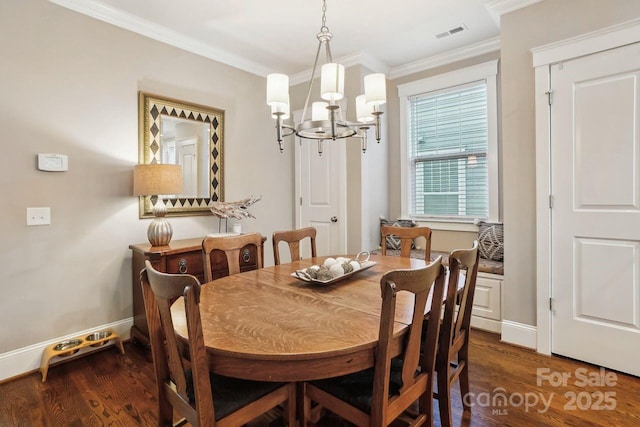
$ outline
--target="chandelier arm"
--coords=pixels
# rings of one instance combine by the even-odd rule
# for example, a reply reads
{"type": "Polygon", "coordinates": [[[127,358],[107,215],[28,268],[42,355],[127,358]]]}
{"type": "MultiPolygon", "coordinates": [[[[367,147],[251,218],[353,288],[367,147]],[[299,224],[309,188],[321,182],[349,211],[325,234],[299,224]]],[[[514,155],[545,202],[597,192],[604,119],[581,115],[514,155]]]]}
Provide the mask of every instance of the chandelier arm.
{"type": "Polygon", "coordinates": [[[322,41],[319,41],[318,46],[316,53],[313,67],[311,77],[309,84],[306,98],[301,119],[301,121],[305,121],[306,111],[307,111],[310,98],[313,85],[313,82],[317,68],[320,52],[322,44],[322,41]]]}
{"type": "Polygon", "coordinates": [[[330,43],[328,39],[324,42],[325,44],[325,48],[327,60],[329,63],[333,63],[332,55],[330,45],[330,43]]]}
{"type": "Polygon", "coordinates": [[[360,128],[361,132],[358,136],[362,139],[361,144],[362,153],[366,153],[367,147],[367,133],[368,127],[365,126],[360,128]]]}
{"type": "Polygon", "coordinates": [[[295,129],[293,126],[286,124],[282,123],[281,126],[283,128],[288,130],[290,132],[286,133],[284,133],[283,132],[282,137],[287,137],[292,135],[295,134],[295,129]]]}
{"type": "Polygon", "coordinates": [[[335,118],[337,106],[332,105],[327,108],[330,110],[331,133],[331,136],[334,141],[336,140],[337,131],[336,130],[336,116],[335,118]]]}
{"type": "Polygon", "coordinates": [[[375,117],[374,123],[375,127],[375,135],[377,143],[380,143],[381,138],[380,121],[380,117],[383,113],[379,111],[372,112],[375,117]]]}

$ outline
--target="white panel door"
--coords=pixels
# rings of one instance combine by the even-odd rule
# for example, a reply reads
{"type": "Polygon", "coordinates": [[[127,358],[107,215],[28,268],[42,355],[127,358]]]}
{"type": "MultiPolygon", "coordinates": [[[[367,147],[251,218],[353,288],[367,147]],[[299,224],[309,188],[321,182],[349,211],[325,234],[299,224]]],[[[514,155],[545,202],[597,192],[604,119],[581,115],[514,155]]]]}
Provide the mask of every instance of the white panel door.
{"type": "MultiPolygon", "coordinates": [[[[296,173],[299,186],[299,228],[303,227],[312,226],[317,229],[316,243],[318,256],[346,254],[346,149],[344,141],[324,141],[323,146],[323,154],[319,156],[316,142],[307,140],[296,140],[296,173]]],[[[310,257],[309,248],[304,244],[301,248],[301,257],[310,257]]]]}
{"type": "Polygon", "coordinates": [[[183,184],[183,188],[182,197],[195,197],[199,195],[198,184],[197,145],[195,139],[191,139],[185,142],[178,143],[177,148],[177,152],[178,164],[182,166],[183,184]]]}
{"type": "Polygon", "coordinates": [[[551,66],[552,107],[551,112],[551,183],[554,204],[551,211],[552,235],[552,352],[640,376],[638,357],[640,349],[640,143],[639,122],[640,44],[634,44],[551,66]]]}

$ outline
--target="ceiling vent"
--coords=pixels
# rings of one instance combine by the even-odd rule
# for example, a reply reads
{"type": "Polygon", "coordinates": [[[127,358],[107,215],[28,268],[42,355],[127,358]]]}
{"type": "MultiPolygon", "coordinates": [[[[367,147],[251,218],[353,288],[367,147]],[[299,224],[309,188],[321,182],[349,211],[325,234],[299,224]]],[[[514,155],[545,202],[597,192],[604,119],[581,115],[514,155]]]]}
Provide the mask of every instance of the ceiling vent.
{"type": "Polygon", "coordinates": [[[459,26],[458,26],[449,30],[435,35],[436,38],[439,39],[458,33],[465,31],[467,29],[465,25],[464,24],[459,26]]]}

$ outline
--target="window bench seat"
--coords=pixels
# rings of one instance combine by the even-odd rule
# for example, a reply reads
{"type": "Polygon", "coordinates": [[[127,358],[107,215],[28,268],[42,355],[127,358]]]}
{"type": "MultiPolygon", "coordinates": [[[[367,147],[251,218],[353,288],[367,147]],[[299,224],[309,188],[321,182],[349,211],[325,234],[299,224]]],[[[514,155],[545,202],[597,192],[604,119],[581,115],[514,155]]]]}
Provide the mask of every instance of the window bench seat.
{"type": "MultiPolygon", "coordinates": [[[[504,263],[496,261],[479,258],[478,273],[472,313],[471,325],[477,328],[499,333],[501,332],[501,292],[504,270],[504,263]]],[[[443,258],[443,263],[448,266],[448,253],[443,252],[431,251],[430,258],[433,262],[440,254],[443,258]]],[[[411,258],[417,258],[424,259],[424,250],[414,248],[411,252],[411,258]]],[[[386,254],[390,256],[400,256],[400,250],[387,249],[386,254]]],[[[381,249],[377,249],[370,252],[373,254],[381,254],[381,249]]]]}

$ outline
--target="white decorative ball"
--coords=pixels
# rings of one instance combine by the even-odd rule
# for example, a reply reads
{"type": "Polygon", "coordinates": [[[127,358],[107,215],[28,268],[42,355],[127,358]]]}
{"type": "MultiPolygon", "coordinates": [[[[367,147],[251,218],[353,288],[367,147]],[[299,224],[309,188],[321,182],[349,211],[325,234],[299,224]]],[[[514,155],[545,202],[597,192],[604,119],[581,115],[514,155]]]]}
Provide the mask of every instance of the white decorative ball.
{"type": "Polygon", "coordinates": [[[353,271],[356,271],[360,269],[360,263],[354,260],[350,261],[349,264],[353,267],[353,271]]]}
{"type": "Polygon", "coordinates": [[[334,263],[329,269],[330,275],[334,278],[344,275],[344,271],[341,264],[334,263]]]}
{"type": "Polygon", "coordinates": [[[337,256],[336,261],[338,264],[342,264],[350,261],[348,258],[342,257],[338,257],[337,256]]]}
{"type": "Polygon", "coordinates": [[[323,264],[324,266],[329,267],[335,264],[336,264],[336,260],[334,258],[330,257],[326,259],[323,264]]]}

